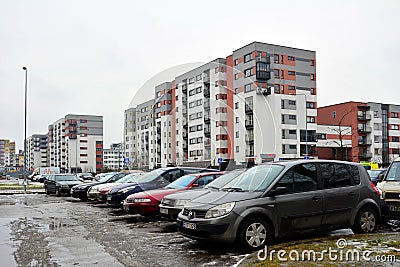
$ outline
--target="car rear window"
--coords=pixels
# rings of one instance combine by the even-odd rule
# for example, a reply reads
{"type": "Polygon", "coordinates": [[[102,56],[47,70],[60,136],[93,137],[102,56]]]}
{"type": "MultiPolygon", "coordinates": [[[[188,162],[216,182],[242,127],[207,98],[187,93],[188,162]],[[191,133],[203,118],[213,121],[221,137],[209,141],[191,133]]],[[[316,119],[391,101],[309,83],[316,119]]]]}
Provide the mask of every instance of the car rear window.
{"type": "Polygon", "coordinates": [[[358,167],[353,165],[348,164],[334,163],[320,163],[321,174],[324,182],[324,188],[332,188],[343,187],[360,184],[360,177],[358,167]]]}

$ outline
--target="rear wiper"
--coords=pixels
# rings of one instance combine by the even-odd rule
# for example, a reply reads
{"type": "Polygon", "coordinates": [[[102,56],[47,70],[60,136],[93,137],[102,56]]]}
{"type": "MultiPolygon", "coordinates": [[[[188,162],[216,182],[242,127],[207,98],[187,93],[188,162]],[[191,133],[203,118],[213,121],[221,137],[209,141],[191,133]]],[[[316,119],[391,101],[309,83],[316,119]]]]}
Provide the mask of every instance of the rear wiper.
{"type": "Polygon", "coordinates": [[[229,188],[225,188],[221,189],[224,191],[233,192],[243,192],[245,191],[241,188],[237,187],[231,187],[229,188]]]}

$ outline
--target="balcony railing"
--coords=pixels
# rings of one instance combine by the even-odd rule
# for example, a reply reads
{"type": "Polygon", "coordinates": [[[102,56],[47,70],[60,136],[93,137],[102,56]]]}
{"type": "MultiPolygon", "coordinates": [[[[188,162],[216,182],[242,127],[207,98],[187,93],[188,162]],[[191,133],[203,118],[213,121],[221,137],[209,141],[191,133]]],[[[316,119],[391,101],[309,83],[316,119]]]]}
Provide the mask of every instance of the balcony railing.
{"type": "Polygon", "coordinates": [[[359,133],[370,133],[372,130],[372,128],[370,127],[359,127],[358,130],[359,133]]]}
{"type": "Polygon", "coordinates": [[[371,120],[371,114],[364,114],[362,115],[358,115],[358,120],[371,120]]]}

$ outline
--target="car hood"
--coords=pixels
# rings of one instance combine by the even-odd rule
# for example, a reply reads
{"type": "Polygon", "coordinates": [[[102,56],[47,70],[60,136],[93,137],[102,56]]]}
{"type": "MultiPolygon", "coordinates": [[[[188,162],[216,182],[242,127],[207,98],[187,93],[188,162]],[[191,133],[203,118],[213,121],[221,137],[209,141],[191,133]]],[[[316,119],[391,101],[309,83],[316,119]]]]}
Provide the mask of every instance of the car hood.
{"type": "Polygon", "coordinates": [[[79,181],[58,181],[57,184],[62,185],[69,185],[67,186],[78,185],[83,184],[83,182],[79,181]]]}
{"type": "Polygon", "coordinates": [[[106,184],[101,184],[93,186],[94,187],[96,187],[99,191],[102,190],[110,188],[110,189],[119,185],[121,185],[121,183],[104,183],[106,184]]]}
{"type": "Polygon", "coordinates": [[[173,200],[191,200],[198,197],[203,195],[208,194],[213,191],[206,189],[189,189],[191,190],[187,190],[175,193],[168,195],[168,197],[166,198],[173,200]]]}
{"type": "Polygon", "coordinates": [[[133,188],[139,185],[135,183],[122,183],[124,184],[119,184],[111,189],[109,192],[110,194],[111,192],[111,194],[119,191],[126,188],[131,187],[133,188]]]}
{"type": "Polygon", "coordinates": [[[400,181],[382,181],[384,182],[380,182],[377,184],[377,188],[381,189],[383,191],[392,191],[399,192],[400,194],[400,181]]]}
{"type": "Polygon", "coordinates": [[[203,194],[191,200],[188,204],[188,206],[192,204],[195,205],[201,204],[205,204],[210,205],[208,204],[217,205],[231,202],[235,202],[242,201],[252,199],[259,197],[263,192],[236,192],[216,191],[210,191],[206,194],[203,194]]]}
{"type": "Polygon", "coordinates": [[[134,194],[129,196],[128,198],[130,199],[137,198],[146,198],[150,196],[153,198],[157,199],[156,200],[160,201],[162,200],[164,196],[169,195],[176,192],[184,190],[185,189],[153,189],[155,190],[150,190],[137,193],[134,194]]]}

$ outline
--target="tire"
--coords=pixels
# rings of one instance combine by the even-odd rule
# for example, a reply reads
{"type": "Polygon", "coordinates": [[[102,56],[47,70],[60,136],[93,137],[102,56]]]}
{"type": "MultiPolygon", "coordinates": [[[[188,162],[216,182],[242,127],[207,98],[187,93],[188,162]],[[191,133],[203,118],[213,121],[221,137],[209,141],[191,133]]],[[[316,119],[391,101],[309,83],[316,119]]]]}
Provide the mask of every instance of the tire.
{"type": "Polygon", "coordinates": [[[244,221],[239,229],[238,235],[239,239],[238,240],[242,246],[246,250],[256,250],[262,248],[266,245],[268,240],[270,237],[270,231],[269,226],[265,220],[261,218],[253,217],[255,218],[250,218],[244,221]]]}
{"type": "Polygon", "coordinates": [[[56,196],[61,196],[61,194],[59,190],[60,189],[56,187],[55,192],[56,196]]]}
{"type": "Polygon", "coordinates": [[[354,233],[359,234],[361,234],[372,233],[376,231],[378,223],[378,221],[376,213],[373,209],[369,208],[362,208],[357,214],[354,224],[352,229],[354,233]]]}
{"type": "Polygon", "coordinates": [[[50,195],[50,191],[49,193],[47,186],[45,186],[45,191],[46,195],[50,195]]]}

